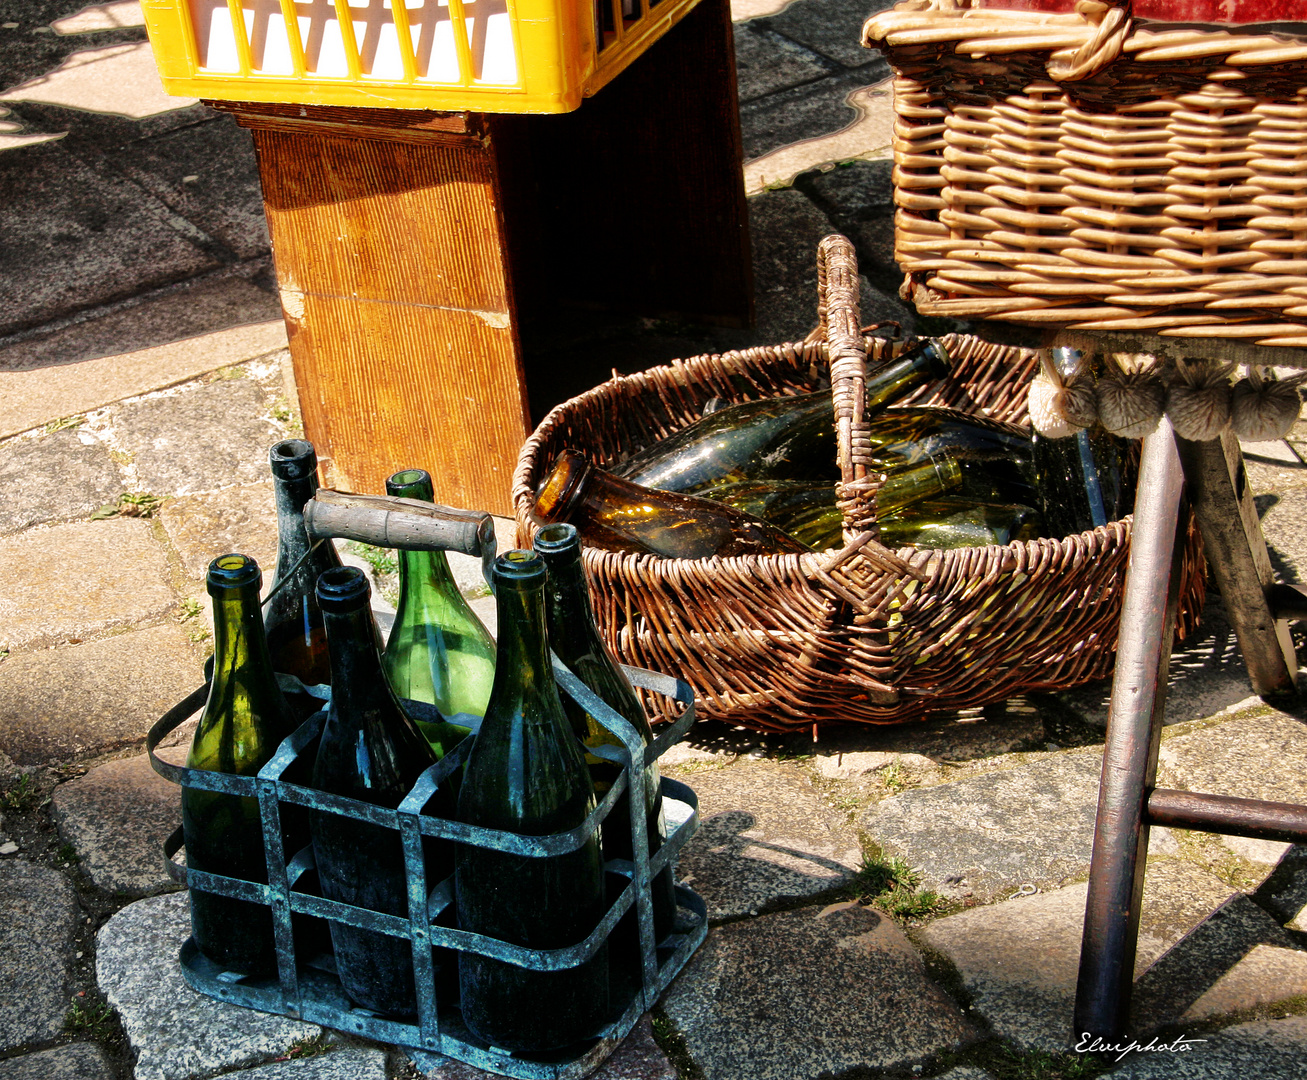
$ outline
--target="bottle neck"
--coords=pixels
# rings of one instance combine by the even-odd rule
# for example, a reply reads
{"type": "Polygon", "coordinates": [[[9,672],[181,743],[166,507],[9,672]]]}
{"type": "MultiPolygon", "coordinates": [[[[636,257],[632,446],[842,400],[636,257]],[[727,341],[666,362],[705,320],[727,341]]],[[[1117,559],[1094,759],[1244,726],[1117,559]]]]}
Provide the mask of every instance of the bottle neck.
{"type": "Polygon", "coordinates": [[[274,488],[275,503],[278,523],[279,546],[283,552],[294,547],[301,555],[308,544],[308,540],[303,520],[303,507],[314,495],[318,488],[317,475],[311,474],[305,477],[296,479],[276,478],[274,488]]]}
{"type": "Polygon", "coordinates": [[[413,551],[401,550],[397,552],[400,578],[400,596],[398,620],[405,617],[416,617],[420,611],[432,603],[448,597],[458,591],[445,551],[413,551]]]}
{"type": "Polygon", "coordinates": [[[265,635],[258,591],[255,587],[224,590],[214,597],[214,684],[227,680],[238,671],[247,683],[266,681],[275,685],[275,676],[265,635]]]}
{"type": "Polygon", "coordinates": [[[582,655],[602,652],[579,545],[569,550],[549,554],[546,558],[549,574],[546,590],[548,595],[547,620],[549,644],[565,664],[582,655]]]}
{"type": "Polygon", "coordinates": [[[948,367],[934,343],[926,342],[871,374],[866,380],[865,411],[878,411],[894,401],[899,400],[918,387],[948,374],[948,367]]]}
{"type": "MultiPolygon", "coordinates": [[[[501,580],[496,593],[498,629],[496,670],[486,716],[499,712],[511,701],[523,702],[544,697],[552,690],[556,699],[558,695],[553,679],[546,625],[544,586],[518,587],[501,580]]],[[[518,708],[509,706],[516,713],[518,708]]]]}
{"type": "Polygon", "coordinates": [[[323,611],[332,678],[332,710],[338,713],[357,715],[397,705],[382,670],[379,641],[374,620],[367,604],[350,611],[323,611]]]}

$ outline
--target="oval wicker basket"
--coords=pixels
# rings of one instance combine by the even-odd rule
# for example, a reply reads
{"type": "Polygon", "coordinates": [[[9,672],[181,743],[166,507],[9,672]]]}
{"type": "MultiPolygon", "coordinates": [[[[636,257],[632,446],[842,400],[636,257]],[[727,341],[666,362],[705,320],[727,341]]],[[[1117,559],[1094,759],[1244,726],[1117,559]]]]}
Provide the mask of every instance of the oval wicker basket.
{"type": "MultiPolygon", "coordinates": [[[[1074,536],[944,551],[910,548],[889,552],[874,540],[874,493],[879,477],[867,474],[867,428],[860,415],[866,351],[878,362],[893,355],[892,343],[862,336],[857,319],[857,272],[847,240],[828,236],[819,254],[820,314],[827,339],[696,357],[607,382],[553,409],[523,447],[515,474],[513,496],[520,544],[529,547],[537,526],[530,516],[536,486],[562,448],[575,448],[599,465],[614,463],[698,419],[705,402],[716,396],[731,402],[820,390],[831,370],[843,481],[837,490],[846,521],[843,551],[688,560],[584,549],[598,623],[610,647],[624,663],[675,673],[695,687],[700,714],[757,729],[784,732],[833,723],[895,723],[1005,699],[1026,691],[1060,689],[1102,677],[1112,668],[1130,536],[1130,518],[1074,536]]],[[[1026,391],[1037,361],[1035,352],[951,334],[943,340],[955,363],[952,377],[916,399],[1024,424],[1026,391]]],[[[1191,524],[1184,547],[1178,627],[1181,637],[1195,624],[1204,597],[1201,540],[1191,524]]]]}

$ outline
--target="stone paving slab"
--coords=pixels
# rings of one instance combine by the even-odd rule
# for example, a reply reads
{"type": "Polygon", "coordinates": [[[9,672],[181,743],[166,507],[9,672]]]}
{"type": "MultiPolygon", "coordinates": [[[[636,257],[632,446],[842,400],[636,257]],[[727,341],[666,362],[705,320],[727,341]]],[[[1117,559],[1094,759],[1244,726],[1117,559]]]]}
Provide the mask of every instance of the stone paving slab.
{"type": "Polygon", "coordinates": [[[1276,486],[1274,501],[1262,515],[1261,522],[1273,568],[1278,580],[1300,582],[1307,581],[1307,491],[1300,488],[1286,488],[1281,481],[1276,486]]]}
{"type": "Polygon", "coordinates": [[[387,1080],[386,1055],[383,1050],[366,1048],[339,1048],[321,1054],[269,1064],[225,1074],[240,1080],[387,1080]]]}
{"type": "Polygon", "coordinates": [[[269,254],[270,246],[252,137],[230,114],[216,114],[210,122],[194,124],[109,153],[106,160],[118,171],[135,181],[181,218],[196,227],[238,260],[269,254]]]}
{"type": "MultiPolygon", "coordinates": [[[[222,330],[256,323],[281,322],[281,308],[275,295],[234,272],[205,277],[158,290],[76,322],[36,330],[0,347],[0,371],[25,371],[37,368],[57,368],[99,358],[128,354],[222,330]]],[[[196,349],[196,369],[182,373],[190,378],[233,362],[219,349],[215,356],[197,354],[214,350],[214,341],[196,349]]],[[[117,398],[133,397],[162,387],[148,378],[137,384],[125,384],[117,398]]],[[[138,355],[122,374],[129,379],[151,374],[138,355]]],[[[260,352],[277,348],[275,340],[260,352]]]]}
{"type": "Polygon", "coordinates": [[[896,925],[880,911],[851,903],[777,913],[716,928],[664,996],[662,1007],[684,1037],[690,1054],[706,1080],[808,1080],[853,1070],[899,1066],[970,1041],[977,1033],[953,1002],[929,979],[919,954],[896,925]]]}
{"type": "Polygon", "coordinates": [[[0,535],[16,532],[33,525],[84,518],[100,506],[115,499],[125,486],[120,470],[103,445],[89,433],[63,429],[40,438],[13,440],[0,445],[0,530],[0,535]]]}
{"type": "Polygon", "coordinates": [[[254,558],[263,571],[265,587],[270,587],[275,573],[277,550],[277,522],[271,479],[254,483],[228,487],[216,492],[206,492],[168,500],[159,515],[170,540],[179,553],[184,571],[191,579],[203,582],[210,561],[226,552],[240,552],[254,558]]]}
{"type": "Polygon", "coordinates": [[[1181,1022],[1202,1020],[1258,1005],[1269,1004],[1291,997],[1307,996],[1307,953],[1299,950],[1263,944],[1258,944],[1223,975],[1196,1001],[1180,1017],[1181,1022]]]}
{"type": "MultiPolygon", "coordinates": [[[[881,64],[832,75],[813,84],[790,87],[741,104],[740,109],[744,159],[748,161],[798,142],[838,132],[855,122],[860,116],[857,107],[848,103],[850,95],[885,78],[889,73],[888,68],[881,64]]],[[[765,315],[771,298],[758,296],[759,317],[765,315]]]]}
{"type": "MultiPolygon", "coordinates": [[[[678,1074],[654,1039],[649,1016],[644,1016],[627,1037],[587,1080],[677,1080],[678,1074]]],[[[422,1053],[413,1055],[426,1080],[494,1080],[499,1074],[488,1072],[463,1063],[422,1053]]]]}
{"type": "MultiPolygon", "coordinates": [[[[1088,885],[1081,884],[959,913],[931,923],[919,932],[920,939],[954,964],[977,1011],[987,1019],[997,1034],[1024,1047],[1058,1051],[1068,1048],[1088,885]]],[[[1165,1020],[1174,1020],[1210,989],[1211,985],[1259,942],[1291,947],[1288,937],[1260,908],[1216,878],[1190,863],[1165,858],[1148,861],[1135,974],[1148,970],[1136,985],[1135,1030],[1146,1030],[1165,1020]]]]}
{"type": "Polygon", "coordinates": [[[153,722],[203,681],[202,659],[175,624],[169,623],[84,644],[10,656],[0,667],[0,748],[19,764],[42,764],[142,742],[153,722]]]}
{"type": "Polygon", "coordinates": [[[851,880],[862,861],[857,835],[796,767],[753,761],[723,768],[684,770],[668,768],[667,773],[688,783],[698,795],[701,826],[682,851],[677,876],[704,898],[711,921],[759,912],[825,893],[851,880]]]}
{"type": "Polygon", "coordinates": [[[1178,734],[1164,740],[1159,751],[1158,786],[1247,798],[1294,803],[1307,803],[1307,778],[1302,767],[1307,758],[1307,730],[1302,721],[1264,706],[1255,711],[1188,734],[1178,734]]]}
{"type": "Polygon", "coordinates": [[[1307,1017],[1293,1016],[1282,1019],[1245,1023],[1203,1036],[1201,1042],[1190,1036],[1186,1041],[1188,1049],[1133,1054],[1123,1067],[1105,1075],[1112,1080],[1229,1080],[1234,1077],[1255,1077],[1259,1080],[1301,1080],[1307,1053],[1307,1017]]]}
{"type": "MultiPolygon", "coordinates": [[[[1206,915],[1201,888],[1188,895],[1184,881],[1158,874],[1150,862],[1154,882],[1145,881],[1146,906],[1151,902],[1154,913],[1171,912],[1167,920],[1159,922],[1155,913],[1140,930],[1140,955],[1162,955],[1137,979],[1132,1010],[1134,1029],[1145,1032],[1175,1021],[1196,1008],[1205,1015],[1232,1012],[1295,996],[1301,983],[1304,956],[1295,940],[1247,895],[1237,894],[1206,915]],[[1260,958],[1252,969],[1247,966],[1249,956],[1263,945],[1273,948],[1276,955],[1260,958]],[[1188,924],[1193,925],[1181,940],[1168,949],[1171,935],[1188,924]],[[1255,970],[1265,977],[1260,983],[1247,977],[1255,970]],[[1300,955],[1297,961],[1284,959],[1289,951],[1300,955]]],[[[1154,860],[1164,865],[1175,860],[1154,860]]]]}
{"type": "Polygon", "coordinates": [[[0,1061],[0,1080],[114,1080],[115,1071],[99,1047],[90,1043],[75,1043],[0,1061]]]}
{"type": "Polygon", "coordinates": [[[759,22],[794,41],[830,58],[849,68],[860,69],[872,63],[884,70],[866,81],[882,78],[888,73],[888,65],[880,51],[863,48],[861,44],[862,25],[870,15],[892,6],[894,0],[823,0],[819,3],[804,2],[791,5],[786,10],[759,22]]]}
{"type": "Polygon", "coordinates": [[[1041,889],[1056,888],[1088,870],[1101,764],[1101,750],[1067,751],[1026,764],[928,788],[912,790],[882,801],[860,814],[859,826],[889,853],[900,856],[921,873],[921,886],[954,897],[974,896],[977,901],[1002,898],[1029,884],[1041,889]]]}
{"type": "Polygon", "coordinates": [[[0,281],[1,335],[220,267],[220,262],[159,217],[156,202],[133,183],[108,171],[93,169],[57,142],[0,155],[0,189],[6,192],[5,213],[0,223],[0,239],[10,264],[25,267],[22,275],[5,275],[0,281]]]}
{"type": "Polygon", "coordinates": [[[0,649],[20,650],[81,639],[116,627],[133,625],[162,616],[177,602],[168,580],[167,560],[163,547],[154,538],[148,521],[117,518],[101,521],[33,528],[13,536],[0,538],[0,649]]]}
{"type": "Polygon", "coordinates": [[[770,29],[766,20],[759,20],[736,27],[734,35],[738,96],[741,103],[765,96],[778,90],[787,89],[819,79],[838,69],[838,65],[770,29]]]}
{"type": "Polygon", "coordinates": [[[265,415],[267,405],[264,389],[253,379],[238,377],[218,380],[176,393],[147,397],[112,409],[107,419],[117,445],[131,456],[141,489],[160,495],[184,495],[264,480],[268,475],[268,448],[286,433],[265,415]]]}
{"type": "Polygon", "coordinates": [[[71,944],[79,912],[75,890],[60,872],[17,858],[0,859],[0,931],[0,1051],[54,1039],[61,1033],[69,1002],[71,944]]]}
{"type": "MultiPolygon", "coordinates": [[[[286,334],[283,320],[267,321],[267,310],[254,306],[238,319],[245,324],[138,349],[119,355],[108,355],[52,367],[39,367],[28,370],[0,370],[0,437],[17,434],[73,414],[84,413],[133,396],[169,387],[209,372],[286,348],[286,334]]],[[[24,342],[0,349],[0,368],[6,353],[17,356],[18,367],[24,367],[30,344],[24,342]]]]}
{"type": "Polygon", "coordinates": [[[51,812],[61,838],[76,849],[80,867],[98,888],[130,899],[175,888],[163,867],[162,843],[180,824],[180,788],[155,773],[146,755],[106,762],[79,778],[60,785],[53,794],[51,812]]]}
{"type": "Polygon", "coordinates": [[[323,1028],[220,1002],[189,989],[177,961],[178,950],[189,934],[189,909],[185,893],[143,899],[122,909],[99,930],[95,971],[100,990],[120,1015],[130,1045],[137,1056],[135,1080],[186,1080],[261,1064],[286,1054],[294,1043],[317,1037],[323,1028]]]}
{"type": "Polygon", "coordinates": [[[828,219],[800,192],[791,189],[766,193],[749,200],[750,226],[753,248],[754,277],[760,284],[758,298],[758,334],[761,340],[773,343],[802,340],[817,323],[816,251],[819,241],[834,230],[828,219]]]}
{"type": "Polygon", "coordinates": [[[1307,932],[1307,846],[1296,845],[1290,847],[1274,870],[1261,884],[1256,893],[1258,902],[1279,922],[1290,929],[1307,932]]]}

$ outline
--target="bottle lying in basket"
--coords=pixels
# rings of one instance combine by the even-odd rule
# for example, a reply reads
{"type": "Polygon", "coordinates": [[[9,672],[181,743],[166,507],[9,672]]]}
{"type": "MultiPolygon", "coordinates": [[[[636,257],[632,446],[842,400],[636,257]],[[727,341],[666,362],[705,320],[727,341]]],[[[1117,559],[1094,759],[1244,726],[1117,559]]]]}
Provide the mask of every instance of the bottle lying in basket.
{"type": "MultiPolygon", "coordinates": [[[[619,476],[635,484],[666,491],[697,493],[718,484],[747,480],[839,480],[831,394],[827,391],[740,403],[722,408],[638,453],[613,471],[619,476]]],[[[872,416],[921,387],[950,373],[949,357],[940,342],[927,339],[867,376],[864,416],[872,416]]]]}
{"type": "Polygon", "coordinates": [[[569,521],[576,525],[587,545],[636,554],[650,553],[669,558],[701,559],[716,556],[759,555],[802,552],[809,549],[777,528],[723,504],[683,494],[650,490],[615,476],[589,463],[578,451],[564,450],[538,489],[534,512],[540,522],[569,521]]]}
{"type": "MultiPolygon", "coordinates": [[[[255,560],[240,554],[228,554],[213,560],[208,569],[206,587],[214,602],[214,664],[209,693],[186,760],[186,767],[253,777],[272,757],[282,739],[291,734],[299,722],[278,687],[265,636],[259,601],[262,575],[255,560]]],[[[193,870],[266,884],[268,877],[259,807],[256,798],[187,787],[181,793],[187,867],[193,870]]],[[[251,974],[266,973],[276,968],[272,915],[266,906],[193,888],[190,894],[192,934],[201,953],[227,970],[251,974]]],[[[283,818],[284,848],[293,852],[307,843],[302,817],[289,814],[283,818]]]]}
{"type": "MultiPolygon", "coordinates": [[[[597,803],[581,747],[572,733],[553,674],[546,631],[545,562],[532,552],[511,551],[497,558],[493,568],[499,628],[496,676],[484,719],[468,756],[458,802],[458,819],[467,824],[529,836],[547,836],[581,827],[597,803]]],[[[575,848],[559,855],[530,858],[469,844],[459,844],[455,888],[459,928],[532,949],[558,949],[584,942],[607,911],[600,837],[593,832],[575,848]]],[[[608,944],[605,939],[590,958],[571,968],[537,972],[467,951],[459,956],[460,1006],[467,1029],[492,1046],[515,1051],[541,1051],[570,1045],[592,1034],[606,1021],[609,1008],[608,944]]]]}

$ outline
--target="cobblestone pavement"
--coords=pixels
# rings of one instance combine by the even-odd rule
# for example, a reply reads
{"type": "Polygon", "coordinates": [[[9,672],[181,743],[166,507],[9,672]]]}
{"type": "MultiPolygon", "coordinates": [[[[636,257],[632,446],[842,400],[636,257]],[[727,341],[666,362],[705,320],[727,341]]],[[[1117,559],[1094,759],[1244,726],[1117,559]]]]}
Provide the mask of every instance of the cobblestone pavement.
{"type": "MultiPolygon", "coordinates": [[[[0,0],[0,725],[0,1080],[240,1077],[244,1080],[412,1079],[416,1067],[394,1050],[210,1001],[186,989],[173,958],[186,933],[186,905],[163,871],[158,844],[178,823],[177,790],[152,773],[142,751],[148,725],[200,682],[211,633],[202,573],[212,555],[238,548],[270,567],[275,541],[266,448],[299,428],[249,138],[226,117],[158,94],[135,4],[121,0],[80,12],[74,0],[0,0]]],[[[1108,684],[1101,683],[901,728],[822,730],[819,739],[767,737],[704,722],[667,759],[667,771],[699,792],[703,824],[679,868],[710,908],[708,942],[599,1075],[608,1080],[803,1080],[887,1077],[1301,1077],[1307,1037],[1307,853],[1284,845],[1155,829],[1144,895],[1133,1035],[1192,1038],[1191,1050],[1080,1059],[1068,1038],[1108,684]]],[[[735,31],[760,323],[750,334],[621,324],[583,346],[654,362],[722,346],[798,339],[814,321],[816,240],[835,229],[855,240],[864,276],[864,316],[931,333],[953,327],[917,319],[898,299],[893,259],[886,66],[856,43],[869,0],[740,0],[735,31]]],[[[1176,646],[1160,768],[1166,785],[1307,802],[1307,736],[1300,718],[1252,697],[1218,597],[1210,598],[1200,631],[1176,646]]],[[[1245,448],[1276,570],[1290,579],[1307,567],[1307,425],[1286,442],[1245,448]]],[[[476,1074],[452,1063],[427,1074],[447,1080],[476,1074]]],[[[378,608],[384,615],[393,579],[378,579],[378,608]]]]}

